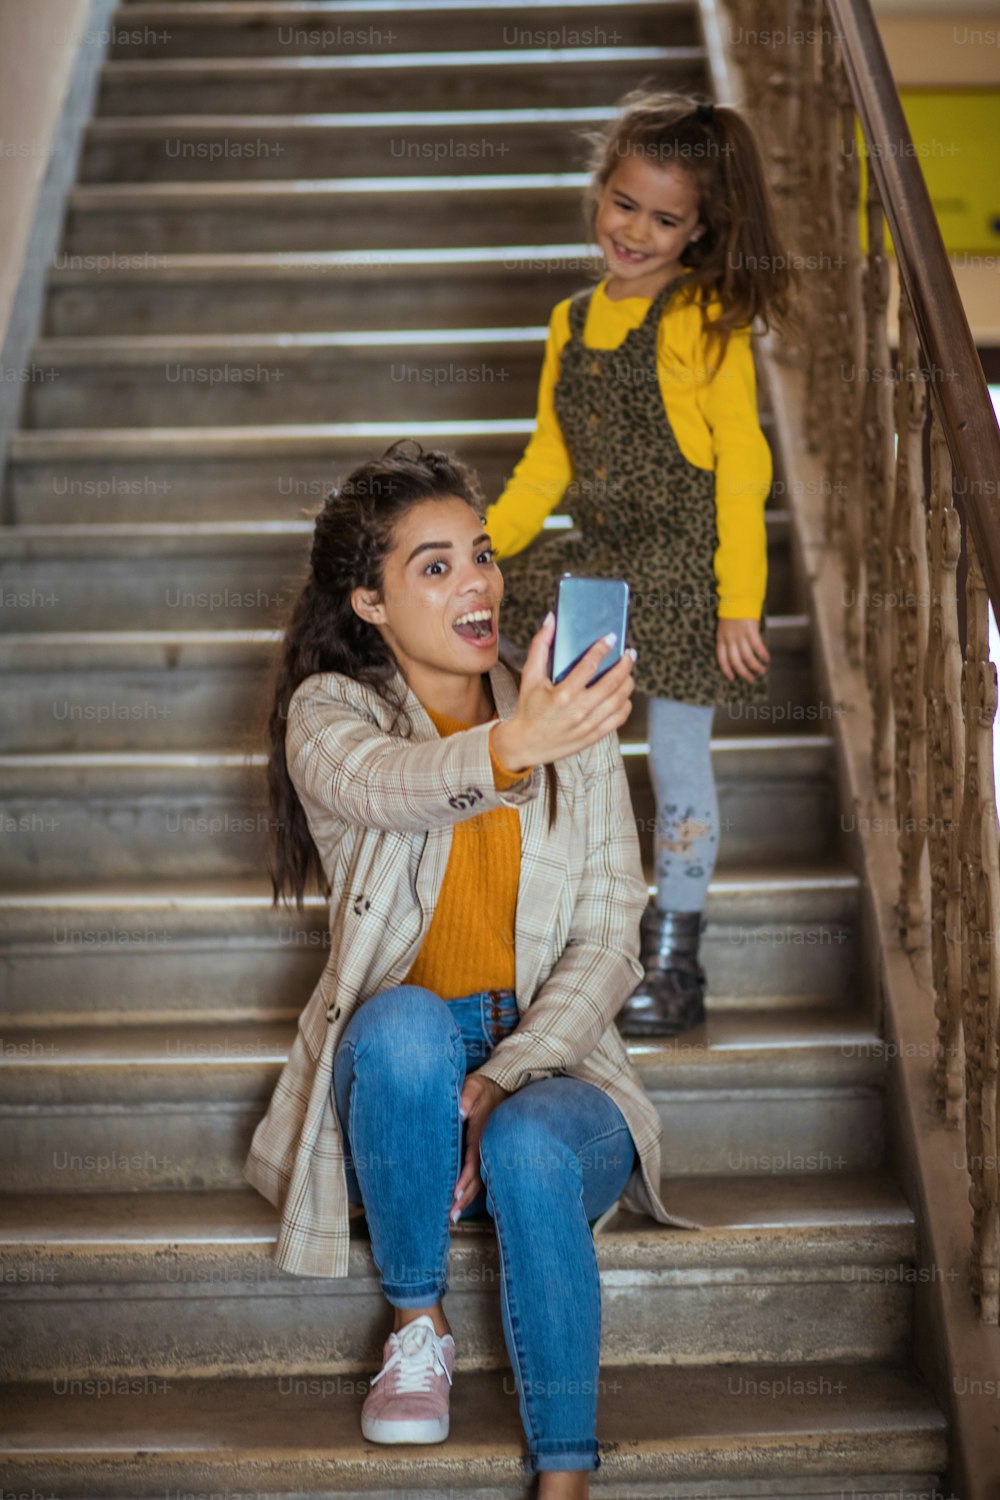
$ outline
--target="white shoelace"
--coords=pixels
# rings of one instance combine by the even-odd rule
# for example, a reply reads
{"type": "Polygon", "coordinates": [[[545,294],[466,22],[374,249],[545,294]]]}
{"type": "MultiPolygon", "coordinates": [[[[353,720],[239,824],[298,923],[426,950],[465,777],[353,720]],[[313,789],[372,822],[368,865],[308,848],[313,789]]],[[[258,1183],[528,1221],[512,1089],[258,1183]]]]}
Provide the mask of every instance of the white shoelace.
{"type": "Polygon", "coordinates": [[[372,1378],[372,1386],[393,1370],[396,1374],[396,1389],[401,1393],[405,1393],[429,1390],[433,1375],[445,1374],[450,1386],[452,1378],[442,1358],[439,1339],[433,1329],[421,1319],[411,1322],[398,1334],[394,1334],[395,1348],[380,1372],[372,1378]]]}

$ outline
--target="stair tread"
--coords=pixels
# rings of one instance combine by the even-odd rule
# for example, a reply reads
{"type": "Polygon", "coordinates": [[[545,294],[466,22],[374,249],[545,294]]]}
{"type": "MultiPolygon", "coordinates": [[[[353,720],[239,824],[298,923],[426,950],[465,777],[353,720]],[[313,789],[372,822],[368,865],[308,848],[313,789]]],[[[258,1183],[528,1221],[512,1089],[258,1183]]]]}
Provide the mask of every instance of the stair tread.
{"type": "MultiPolygon", "coordinates": [[[[174,670],[195,658],[198,664],[215,663],[257,665],[272,658],[274,650],[283,637],[281,629],[229,630],[171,630],[151,631],[11,632],[0,636],[0,669],[74,672],[89,668],[101,669],[118,663],[135,667],[169,665],[174,670]]],[[[769,643],[771,650],[804,646],[808,638],[808,617],[788,614],[768,618],[769,643]]]]}
{"type": "MultiPolygon", "coordinates": [[[[182,881],[147,877],[138,885],[135,879],[88,881],[85,887],[55,883],[42,890],[0,892],[0,925],[6,915],[35,915],[41,929],[51,926],[53,910],[104,911],[118,907],[131,910],[153,907],[162,913],[190,910],[191,915],[226,913],[235,907],[259,912],[271,910],[270,890],[264,878],[236,877],[204,878],[194,874],[182,881]]],[[[780,896],[795,904],[796,899],[829,892],[856,895],[860,886],[859,877],[842,863],[832,860],[824,862],[785,863],[772,869],[732,866],[712,879],[709,889],[709,906],[780,896]]],[[[329,903],[318,895],[306,895],[306,908],[325,913],[329,903]]],[[[283,920],[295,921],[295,913],[283,913],[283,920]]]]}
{"type": "MultiPolygon", "coordinates": [[[[725,1242],[738,1239],[743,1252],[767,1250],[769,1241],[810,1232],[835,1237],[860,1231],[890,1231],[891,1244],[900,1243],[894,1232],[912,1230],[914,1214],[890,1176],[883,1171],[799,1173],[736,1177],[698,1176],[664,1179],[674,1211],[703,1225],[697,1236],[670,1232],[643,1216],[623,1209],[599,1232],[598,1247],[605,1260],[636,1246],[659,1247],[658,1265],[685,1264],[722,1253],[725,1242]]],[[[5,1265],[11,1254],[43,1249],[48,1253],[94,1252],[149,1253],[161,1247],[234,1254],[256,1245],[269,1250],[275,1240],[278,1212],[254,1190],[232,1190],[73,1194],[5,1194],[0,1246],[5,1265]]],[[[492,1239],[491,1228],[462,1228],[452,1245],[480,1248],[492,1239]]],[[[352,1237],[367,1240],[363,1218],[352,1218],[352,1237]]],[[[68,1269],[60,1283],[87,1265],[99,1269],[100,1259],[68,1269]]]]}
{"type": "MultiPolygon", "coordinates": [[[[827,1474],[865,1453],[879,1470],[900,1466],[900,1448],[912,1467],[944,1465],[945,1420],[918,1377],[893,1365],[811,1364],[807,1365],[617,1367],[602,1378],[599,1432],[606,1447],[603,1478],[729,1474],[736,1459],[740,1478],[793,1471],[827,1474]]],[[[318,1379],[276,1400],[277,1378],[222,1378],[157,1381],[155,1401],[142,1389],[118,1393],[113,1401],[82,1395],[69,1402],[49,1384],[4,1389],[1,1440],[6,1453],[133,1465],[139,1452],[147,1477],[152,1465],[198,1458],[210,1474],[220,1466],[255,1464],[255,1476],[292,1461],[300,1474],[312,1463],[326,1490],[335,1461],[338,1486],[374,1486],[386,1483],[386,1453],[361,1439],[357,1416],[368,1382],[358,1382],[357,1395],[330,1401],[318,1379]]],[[[500,1476],[523,1483],[521,1423],[503,1371],[466,1371],[454,1386],[450,1440],[445,1448],[398,1446],[392,1452],[391,1487],[462,1482],[470,1487],[500,1476]]]]}
{"type": "MultiPolygon", "coordinates": [[[[151,1074],[159,1079],[158,1087],[173,1096],[176,1088],[188,1086],[198,1093],[222,1072],[249,1080],[284,1064],[296,1035],[295,1021],[193,1021],[189,1018],[172,1022],[119,1023],[112,1028],[82,1024],[10,1029],[8,1043],[0,1055],[0,1075],[6,1079],[6,1102],[19,1105],[34,1103],[36,1085],[44,1089],[48,1103],[70,1104],[146,1097],[151,1074]]],[[[733,1088],[763,1091],[878,1086],[883,1076],[885,1047],[868,1018],[843,1007],[749,1012],[737,1010],[712,1012],[703,1025],[673,1039],[630,1040],[627,1047],[649,1090],[665,1090],[675,1097],[686,1089],[733,1088]]]]}

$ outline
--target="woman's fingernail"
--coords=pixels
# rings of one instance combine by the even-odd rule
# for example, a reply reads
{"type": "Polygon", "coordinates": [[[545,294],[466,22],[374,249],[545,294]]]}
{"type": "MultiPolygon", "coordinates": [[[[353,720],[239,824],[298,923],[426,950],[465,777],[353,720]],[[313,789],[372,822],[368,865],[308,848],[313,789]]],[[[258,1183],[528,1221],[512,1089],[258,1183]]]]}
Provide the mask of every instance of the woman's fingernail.
{"type": "Polygon", "coordinates": [[[632,647],[628,649],[628,654],[631,658],[634,663],[637,658],[637,652],[636,648],[632,647]]]}
{"type": "Polygon", "coordinates": [[[467,1111],[460,1107],[459,1111],[460,1119],[464,1121],[467,1119],[467,1111]]]}
{"type": "Polygon", "coordinates": [[[543,627],[546,628],[551,625],[554,619],[554,612],[550,609],[545,616],[543,622],[543,627]]]}
{"type": "Polygon", "coordinates": [[[603,639],[608,645],[614,645],[618,638],[616,632],[610,632],[604,636],[603,639]]]}
{"type": "Polygon", "coordinates": [[[464,1189],[456,1189],[455,1196],[455,1200],[457,1201],[461,1200],[464,1195],[464,1189]]]}

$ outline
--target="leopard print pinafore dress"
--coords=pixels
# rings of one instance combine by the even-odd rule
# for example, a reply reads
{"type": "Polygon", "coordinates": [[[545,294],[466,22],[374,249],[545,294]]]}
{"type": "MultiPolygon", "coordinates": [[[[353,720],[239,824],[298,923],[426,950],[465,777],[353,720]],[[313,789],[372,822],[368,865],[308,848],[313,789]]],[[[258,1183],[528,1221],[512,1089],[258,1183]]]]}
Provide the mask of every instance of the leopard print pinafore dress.
{"type": "Polygon", "coordinates": [[[713,559],[718,543],[715,502],[715,472],[692,465],[680,449],[663,402],[657,371],[657,336],[661,317],[685,276],[670,281],[652,301],[642,322],[616,349],[587,348],[583,336],[592,289],[574,296],[569,311],[570,337],[563,350],[553,403],[571,458],[574,476],[565,498],[574,523],[570,530],[540,538],[501,565],[505,582],[500,631],[518,647],[526,648],[555,599],[556,582],[561,573],[626,578],[630,584],[629,641],[638,651],[635,675],[637,693],[705,706],[764,702],[768,692],[766,672],[753,682],[727,681],[715,660],[718,598],[713,559]]]}

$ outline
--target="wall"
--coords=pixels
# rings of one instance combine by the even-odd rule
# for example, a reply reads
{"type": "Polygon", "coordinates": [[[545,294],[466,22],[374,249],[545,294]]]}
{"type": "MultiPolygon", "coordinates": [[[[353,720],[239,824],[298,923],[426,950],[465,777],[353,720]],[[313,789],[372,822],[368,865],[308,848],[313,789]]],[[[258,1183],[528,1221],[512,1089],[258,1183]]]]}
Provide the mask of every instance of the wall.
{"type": "MultiPolygon", "coordinates": [[[[961,1],[952,9],[944,0],[873,0],[880,28],[897,87],[998,87],[1000,83],[1000,4],[997,0],[961,1]]],[[[984,349],[1000,348],[1000,261],[995,257],[955,257],[952,261],[956,282],[975,340],[984,349]]],[[[890,316],[895,319],[895,265],[890,316]]],[[[996,151],[996,144],[985,143],[984,147],[996,151]]]]}
{"type": "Polygon", "coordinates": [[[10,432],[16,426],[27,379],[32,373],[31,351],[40,331],[46,271],[58,249],[66,194],[73,183],[81,135],[92,110],[99,72],[107,47],[107,30],[116,0],[0,0],[0,221],[5,227],[0,243],[0,474],[4,468],[10,432]]]}
{"type": "Polygon", "coordinates": [[[9,2],[0,6],[0,220],[6,228],[0,247],[0,330],[6,330],[28,243],[42,181],[56,147],[57,128],[76,59],[79,35],[87,29],[91,0],[44,0],[13,5],[9,2]]]}

